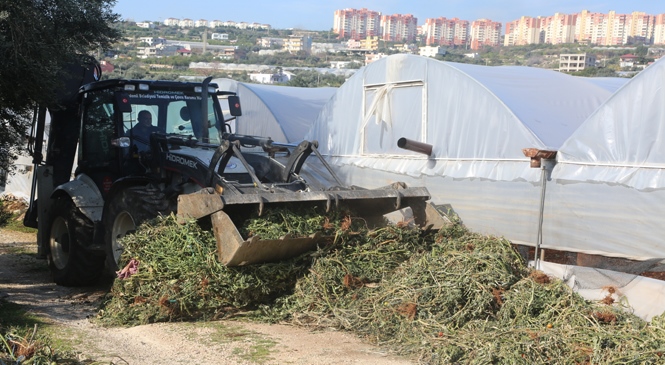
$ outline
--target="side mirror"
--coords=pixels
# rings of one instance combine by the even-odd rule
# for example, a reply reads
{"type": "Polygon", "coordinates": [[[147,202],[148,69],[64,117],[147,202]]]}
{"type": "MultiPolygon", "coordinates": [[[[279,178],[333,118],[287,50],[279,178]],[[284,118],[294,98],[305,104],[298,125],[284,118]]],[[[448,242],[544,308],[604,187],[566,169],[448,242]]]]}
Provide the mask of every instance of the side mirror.
{"type": "Polygon", "coordinates": [[[232,116],[241,116],[242,114],[241,108],[240,101],[239,97],[236,95],[229,95],[228,97],[229,111],[232,116]]]}

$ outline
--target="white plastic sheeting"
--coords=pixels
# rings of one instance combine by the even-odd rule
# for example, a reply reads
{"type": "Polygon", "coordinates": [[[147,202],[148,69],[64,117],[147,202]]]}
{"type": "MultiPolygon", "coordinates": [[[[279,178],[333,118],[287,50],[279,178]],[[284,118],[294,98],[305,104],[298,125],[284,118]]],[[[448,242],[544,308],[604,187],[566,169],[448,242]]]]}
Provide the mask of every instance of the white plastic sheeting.
{"type": "Polygon", "coordinates": [[[14,163],[15,170],[10,174],[8,174],[6,184],[4,188],[4,192],[0,193],[0,198],[3,198],[4,196],[21,199],[27,202],[29,201],[32,182],[32,170],[33,172],[32,159],[25,156],[19,156],[14,163]]]}
{"type": "Polygon", "coordinates": [[[543,262],[540,267],[543,272],[562,280],[570,287],[584,298],[591,301],[600,301],[609,296],[634,314],[643,319],[649,321],[655,316],[663,314],[665,310],[665,283],[661,280],[625,273],[608,270],[543,262]],[[608,288],[614,288],[613,293],[608,292],[608,288]]]}
{"type": "MultiPolygon", "coordinates": [[[[33,176],[33,168],[32,157],[25,155],[18,155],[16,160],[13,162],[14,168],[12,173],[7,175],[6,184],[3,192],[1,189],[0,199],[4,196],[21,199],[28,203],[30,198],[33,176]]],[[[47,112],[45,123],[45,136],[48,136],[50,128],[50,114],[47,112]]],[[[43,142],[43,147],[42,154],[45,158],[46,154],[47,139],[45,138],[43,142]]]]}
{"type": "Polygon", "coordinates": [[[546,244],[577,251],[583,250],[608,256],[620,256],[635,259],[660,258],[665,257],[665,225],[661,219],[665,201],[665,89],[665,62],[658,61],[645,69],[623,86],[585,121],[560,148],[547,195],[544,234],[546,244]]]}
{"type": "Polygon", "coordinates": [[[561,147],[558,161],[557,178],[562,180],[610,183],[642,190],[652,190],[665,188],[665,94],[665,62],[658,61],[641,72],[625,85],[593,114],[561,147]]]}
{"type": "Polygon", "coordinates": [[[377,61],[362,69],[347,81],[324,108],[312,129],[306,138],[320,140],[320,151],[337,158],[334,163],[343,165],[347,164],[415,176],[445,176],[455,178],[480,178],[498,181],[538,181],[539,173],[530,169],[522,152],[522,148],[557,149],[572,133],[611,93],[611,86],[601,87],[587,79],[574,77],[549,70],[516,66],[492,67],[442,62],[430,58],[408,55],[395,55],[377,61]],[[429,157],[397,148],[396,141],[401,137],[433,145],[433,156],[429,157]]]}
{"type": "Polygon", "coordinates": [[[503,236],[516,243],[534,245],[537,241],[541,173],[539,169],[534,169],[522,152],[522,148],[558,149],[571,135],[624,81],[615,79],[596,80],[574,77],[549,70],[516,66],[492,67],[442,62],[430,58],[408,55],[393,55],[377,61],[360,70],[343,85],[322,111],[305,139],[319,140],[322,152],[336,168],[345,183],[371,188],[383,186],[395,181],[403,181],[412,186],[427,186],[435,204],[449,204],[469,228],[478,232],[503,236]],[[433,145],[432,156],[399,149],[395,143],[401,137],[433,145]]]}
{"type": "Polygon", "coordinates": [[[269,137],[277,142],[288,143],[296,143],[301,141],[318,115],[321,109],[336,92],[337,88],[328,87],[322,88],[305,88],[270,85],[243,83],[228,79],[214,79],[212,83],[217,83],[220,90],[235,91],[240,98],[243,114],[235,122],[236,132],[240,134],[269,137]]]}

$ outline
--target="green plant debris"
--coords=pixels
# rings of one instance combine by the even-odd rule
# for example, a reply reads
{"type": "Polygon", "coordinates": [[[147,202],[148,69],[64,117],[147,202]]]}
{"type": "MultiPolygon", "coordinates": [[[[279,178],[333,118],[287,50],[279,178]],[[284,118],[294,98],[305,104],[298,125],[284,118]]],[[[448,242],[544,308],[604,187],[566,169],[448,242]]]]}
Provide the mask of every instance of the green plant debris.
{"type": "MultiPolygon", "coordinates": [[[[356,229],[362,222],[358,219],[353,219],[353,215],[350,211],[344,210],[332,210],[327,213],[323,213],[316,206],[310,207],[302,207],[293,209],[283,208],[274,208],[267,211],[261,216],[255,215],[246,220],[240,229],[240,233],[246,238],[254,236],[258,236],[263,239],[277,239],[288,234],[294,237],[305,237],[318,232],[327,235],[333,234],[340,229],[343,224],[348,224],[355,223],[356,229]]],[[[344,229],[350,229],[353,227],[347,227],[344,229]]]]}
{"type": "MultiPolygon", "coordinates": [[[[401,223],[370,231],[359,224],[354,225],[350,215],[341,215],[333,222],[329,217],[327,223],[335,227],[334,242],[315,251],[283,262],[242,267],[225,267],[217,262],[214,237],[193,221],[179,226],[172,216],[144,225],[125,239],[124,263],[133,258],[140,262],[138,273],[125,280],[116,280],[109,298],[99,317],[102,323],[128,325],[160,321],[201,320],[241,314],[251,319],[270,322],[288,322],[302,326],[344,329],[402,355],[414,357],[427,364],[617,364],[659,364],[665,362],[665,317],[655,317],[648,323],[631,314],[612,300],[593,302],[586,301],[560,281],[528,268],[506,239],[470,233],[459,221],[437,232],[424,232],[401,223]]],[[[283,223],[293,227],[322,225],[320,220],[315,223],[283,223]]]]}
{"type": "Polygon", "coordinates": [[[176,223],[176,216],[172,215],[143,225],[134,235],[129,235],[123,240],[124,248],[121,262],[127,263],[132,257],[139,261],[139,271],[125,280],[116,280],[111,288],[110,299],[100,313],[102,323],[131,325],[173,320],[221,318],[239,311],[253,309],[259,304],[270,303],[277,297],[291,290],[298,278],[305,274],[307,269],[302,259],[296,258],[286,262],[238,267],[226,267],[217,261],[215,239],[210,232],[202,230],[196,222],[189,222],[183,225],[176,223]]]}

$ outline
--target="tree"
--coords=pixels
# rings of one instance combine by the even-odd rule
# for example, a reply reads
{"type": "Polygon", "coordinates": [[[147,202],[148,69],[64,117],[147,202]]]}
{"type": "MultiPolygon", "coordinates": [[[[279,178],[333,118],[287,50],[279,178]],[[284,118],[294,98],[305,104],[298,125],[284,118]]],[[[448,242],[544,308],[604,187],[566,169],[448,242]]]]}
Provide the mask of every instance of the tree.
{"type": "Polygon", "coordinates": [[[345,79],[343,76],[328,74],[322,74],[313,70],[302,70],[297,72],[297,74],[285,85],[299,87],[308,87],[312,88],[319,87],[339,87],[344,83],[345,79]]]}
{"type": "Polygon", "coordinates": [[[575,72],[569,73],[574,76],[591,77],[617,77],[616,71],[612,68],[598,67],[588,67],[583,70],[575,72]]]}
{"type": "Polygon", "coordinates": [[[648,52],[648,47],[647,47],[643,45],[640,45],[635,48],[635,52],[634,52],[636,56],[643,57],[647,56],[648,52]]]}
{"type": "Polygon", "coordinates": [[[22,141],[30,122],[35,105],[53,105],[56,99],[57,91],[68,65],[80,55],[85,55],[91,52],[108,49],[114,41],[120,38],[120,32],[112,25],[119,20],[119,15],[111,12],[116,0],[0,0],[0,72],[0,162],[0,168],[10,171],[12,163],[22,148],[22,141]]]}

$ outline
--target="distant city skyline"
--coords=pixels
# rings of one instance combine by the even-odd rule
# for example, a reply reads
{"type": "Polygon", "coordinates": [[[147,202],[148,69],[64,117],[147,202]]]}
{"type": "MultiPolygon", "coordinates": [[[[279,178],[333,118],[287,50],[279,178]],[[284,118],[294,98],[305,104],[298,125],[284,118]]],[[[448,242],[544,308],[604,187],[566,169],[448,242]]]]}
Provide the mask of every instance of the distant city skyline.
{"type": "Polygon", "coordinates": [[[598,13],[607,13],[611,10],[624,15],[637,11],[653,15],[665,13],[665,2],[653,1],[638,3],[615,0],[587,0],[583,1],[565,0],[558,1],[544,0],[451,0],[433,3],[429,0],[368,0],[315,2],[310,0],[283,0],[278,3],[266,0],[248,0],[237,2],[212,2],[200,0],[179,1],[173,0],[117,0],[114,10],[125,20],[144,21],[162,21],[167,18],[182,18],[214,20],[269,24],[276,29],[297,28],[312,30],[328,30],[333,27],[334,10],[349,8],[359,9],[364,8],[380,12],[385,15],[400,14],[411,14],[418,18],[418,24],[422,25],[427,18],[458,18],[471,21],[483,18],[503,23],[516,20],[523,16],[535,17],[540,16],[550,16],[556,13],[573,14],[585,10],[598,13]]]}

